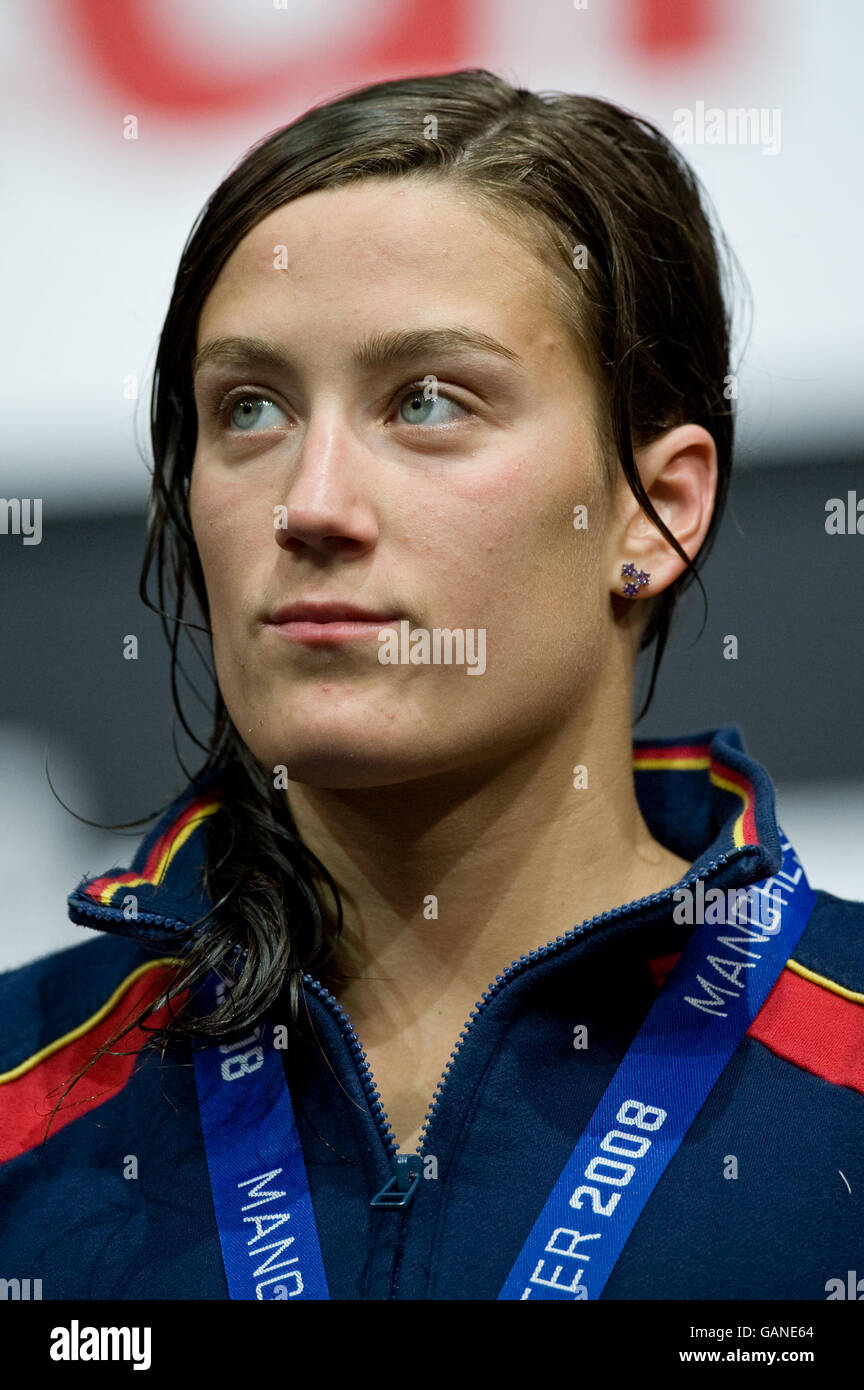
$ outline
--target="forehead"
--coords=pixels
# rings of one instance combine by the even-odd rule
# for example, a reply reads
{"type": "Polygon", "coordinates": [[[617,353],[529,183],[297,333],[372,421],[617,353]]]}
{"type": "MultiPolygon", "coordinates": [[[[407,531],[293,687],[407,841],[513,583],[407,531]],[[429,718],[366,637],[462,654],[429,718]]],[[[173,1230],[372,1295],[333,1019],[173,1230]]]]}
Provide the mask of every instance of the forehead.
{"type": "Polygon", "coordinates": [[[243,238],[225,264],[203,308],[199,326],[199,344],[211,333],[249,328],[250,319],[272,331],[287,327],[287,312],[306,327],[355,323],[381,328],[440,321],[469,322],[499,337],[506,332],[516,350],[547,351],[569,339],[568,329],[557,314],[550,291],[549,270],[524,242],[507,233],[507,215],[482,204],[467,191],[437,180],[369,178],[341,188],[317,190],[273,210],[243,238]]]}

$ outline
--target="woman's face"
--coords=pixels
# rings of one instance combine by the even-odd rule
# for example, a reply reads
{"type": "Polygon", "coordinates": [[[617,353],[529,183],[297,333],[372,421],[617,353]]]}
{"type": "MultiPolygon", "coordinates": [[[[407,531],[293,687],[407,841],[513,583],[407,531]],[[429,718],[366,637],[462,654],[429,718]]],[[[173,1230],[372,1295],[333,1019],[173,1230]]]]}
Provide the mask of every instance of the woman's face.
{"type": "Polygon", "coordinates": [[[206,581],[215,663],[221,693],[235,726],[263,767],[285,767],[289,779],[325,788],[375,787],[500,759],[589,714],[600,699],[610,633],[617,539],[593,425],[594,387],[545,294],[543,265],[465,195],[441,182],[373,180],[304,196],[271,213],[244,238],[225,265],[200,315],[195,383],[198,436],[190,489],[191,522],[206,581]],[[313,640],[311,628],[279,629],[268,621],[280,608],[303,601],[355,605],[384,617],[344,640],[313,640]],[[408,634],[405,650],[430,659],[382,664],[382,628],[408,634]],[[236,342],[231,352],[207,351],[225,339],[266,339],[282,360],[256,356],[236,342]],[[446,637],[435,647],[435,629],[454,632],[449,664],[446,637]],[[576,506],[587,508],[587,527],[574,528],[576,506]]]}

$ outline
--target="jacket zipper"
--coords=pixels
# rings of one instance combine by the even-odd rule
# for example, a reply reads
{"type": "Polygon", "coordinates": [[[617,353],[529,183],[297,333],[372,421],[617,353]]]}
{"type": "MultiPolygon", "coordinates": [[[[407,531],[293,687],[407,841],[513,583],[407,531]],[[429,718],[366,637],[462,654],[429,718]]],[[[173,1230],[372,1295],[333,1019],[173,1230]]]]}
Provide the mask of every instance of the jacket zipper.
{"type": "MultiPolygon", "coordinates": [[[[114,908],[93,906],[78,899],[69,906],[69,918],[81,925],[80,917],[94,917],[100,920],[117,922],[128,920],[120,909],[114,908]]],[[[189,924],[173,918],[146,912],[136,912],[134,922],[168,927],[188,937],[190,930],[189,924]]],[[[145,944],[136,932],[123,932],[128,938],[145,944]]]]}
{"type": "Polygon", "coordinates": [[[744,846],[713,859],[699,873],[689,874],[665,890],[599,914],[551,941],[541,948],[522,955],[494,980],[473,1008],[437,1084],[414,1154],[400,1154],[368,1061],[348,1016],[333,995],[310,975],[304,974],[303,981],[331,1012],[347,1041],[374,1118],[391,1164],[391,1175],[385,1187],[370,1200],[372,1205],[405,1208],[413,1197],[422,1165],[425,1144],[431,1122],[438,1108],[444,1086],[473,1023],[504,986],[530,966],[551,956],[601,924],[620,919],[671,898],[676,891],[700,879],[704,880],[722,865],[743,855],[750,847],[744,846]]]}
{"type": "MultiPolygon", "coordinates": [[[[400,1154],[365,1052],[346,1012],[331,993],[307,972],[302,975],[303,982],[331,1013],[347,1043],[374,1121],[390,1164],[390,1176],[387,1183],[371,1200],[372,1205],[403,1210],[408,1206],[417,1188],[428,1130],[439,1106],[443,1088],[473,1023],[504,986],[530,966],[551,956],[600,925],[622,918],[671,898],[676,891],[711,874],[722,865],[746,853],[751,846],[743,846],[714,858],[698,874],[689,874],[665,890],[596,915],[538,949],[522,955],[494,980],[473,1008],[437,1084],[414,1154],[400,1154]]],[[[70,912],[103,920],[125,920],[119,909],[93,907],[77,903],[70,912]]],[[[140,912],[136,921],[188,931],[188,925],[172,918],[140,912]]]]}

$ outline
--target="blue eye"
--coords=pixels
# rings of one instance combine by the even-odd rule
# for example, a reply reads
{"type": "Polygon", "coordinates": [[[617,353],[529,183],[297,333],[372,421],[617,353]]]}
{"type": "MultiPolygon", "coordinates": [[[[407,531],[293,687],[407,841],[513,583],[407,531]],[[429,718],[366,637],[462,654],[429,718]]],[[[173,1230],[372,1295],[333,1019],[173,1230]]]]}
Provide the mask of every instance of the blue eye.
{"type": "Polygon", "coordinates": [[[254,395],[246,395],[236,399],[230,410],[229,417],[230,423],[236,427],[240,432],[252,432],[269,426],[261,423],[261,406],[270,407],[275,410],[279,411],[279,407],[266,398],[254,395]]]}
{"type": "MultiPolygon", "coordinates": [[[[241,394],[226,394],[209,410],[220,429],[230,432],[254,434],[265,430],[284,427],[285,419],[283,410],[270,398],[251,391],[246,391],[241,394]],[[268,410],[277,414],[268,418],[268,410]]],[[[451,424],[470,416],[471,412],[454,399],[441,392],[436,397],[424,395],[425,382],[417,382],[405,387],[399,403],[399,421],[420,428],[451,424]]]]}
{"type": "MultiPolygon", "coordinates": [[[[446,402],[449,406],[454,407],[463,415],[468,413],[464,408],[451,398],[440,392],[437,398],[424,396],[423,383],[417,383],[408,388],[408,393],[401,398],[399,414],[403,422],[422,427],[436,423],[434,419],[430,421],[428,417],[436,408],[446,402]],[[405,415],[401,412],[405,402],[409,402],[409,416],[405,415]]],[[[448,423],[444,420],[437,423],[448,423]]]]}

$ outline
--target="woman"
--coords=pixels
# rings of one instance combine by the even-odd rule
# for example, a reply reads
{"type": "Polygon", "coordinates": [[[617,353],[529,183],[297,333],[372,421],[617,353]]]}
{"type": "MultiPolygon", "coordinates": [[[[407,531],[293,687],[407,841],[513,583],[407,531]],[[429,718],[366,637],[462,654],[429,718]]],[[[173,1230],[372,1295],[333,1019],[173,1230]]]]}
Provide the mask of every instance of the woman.
{"type": "Polygon", "coordinates": [[[373,85],[311,110],[252,149],[210,199],[184,250],[160,344],[153,395],[154,479],[144,580],[155,557],[174,659],[190,588],[210,634],[217,686],[213,737],[202,769],[145,840],[131,867],[84,880],[70,898],[71,919],[104,935],[4,977],[6,1135],[0,1194],[27,1202],[28,1223],[6,1221],[3,1262],[43,1280],[43,1297],[433,1299],[821,1298],[859,1257],[839,1177],[862,1190],[861,1121],[862,906],[812,892],[776,822],[769,776],[744,750],[737,727],[634,746],[631,713],[637,653],[656,642],[650,699],[675,602],[705,557],[724,508],[732,454],[729,330],[718,248],[696,180],[671,144],[650,124],[598,99],[520,91],[485,71],[469,71],[373,85]]]}

